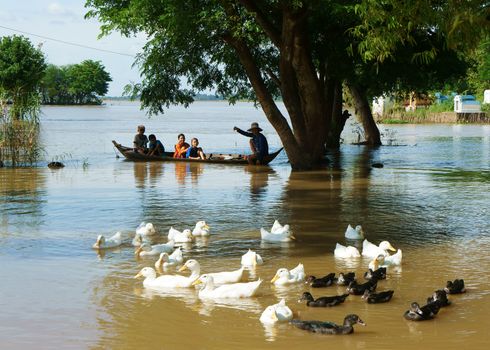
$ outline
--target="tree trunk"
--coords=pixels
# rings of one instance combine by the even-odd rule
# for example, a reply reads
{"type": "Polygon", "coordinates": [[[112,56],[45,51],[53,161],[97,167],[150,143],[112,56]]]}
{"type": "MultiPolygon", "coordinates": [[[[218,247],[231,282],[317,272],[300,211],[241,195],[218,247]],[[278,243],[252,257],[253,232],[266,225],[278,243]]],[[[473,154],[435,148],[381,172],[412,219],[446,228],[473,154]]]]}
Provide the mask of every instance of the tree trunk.
{"type": "Polygon", "coordinates": [[[354,101],[355,108],[356,114],[360,120],[363,126],[365,134],[365,144],[372,146],[377,146],[382,145],[379,130],[373,118],[369,102],[367,98],[366,91],[361,87],[351,84],[348,85],[348,86],[354,101]]]}
{"type": "MultiPolygon", "coordinates": [[[[223,35],[223,39],[234,48],[253,88],[260,104],[269,121],[278,133],[293,169],[302,170],[309,170],[319,166],[323,160],[324,147],[330,126],[331,112],[324,98],[325,87],[320,81],[312,59],[306,27],[307,23],[306,8],[284,7],[281,30],[276,30],[256,7],[253,2],[242,0],[242,4],[252,11],[279,50],[280,54],[278,83],[280,87],[283,100],[291,121],[291,126],[277,107],[270,92],[267,88],[264,78],[267,72],[261,72],[250,49],[242,38],[229,33],[223,35]]],[[[225,10],[231,19],[239,17],[235,10],[230,4],[225,2],[225,10]]]]}
{"type": "Polygon", "coordinates": [[[331,104],[332,108],[332,116],[328,135],[326,143],[326,148],[340,148],[340,136],[344,128],[348,115],[342,113],[342,103],[343,105],[342,91],[343,91],[341,82],[337,81],[333,85],[333,100],[331,104]]]}

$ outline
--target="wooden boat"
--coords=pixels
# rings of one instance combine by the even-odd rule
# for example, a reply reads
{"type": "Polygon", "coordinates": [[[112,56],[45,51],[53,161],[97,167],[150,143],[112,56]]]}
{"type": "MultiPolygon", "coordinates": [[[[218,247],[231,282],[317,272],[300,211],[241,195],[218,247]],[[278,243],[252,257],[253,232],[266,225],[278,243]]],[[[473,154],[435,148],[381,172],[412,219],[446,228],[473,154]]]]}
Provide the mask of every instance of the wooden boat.
{"type": "MultiPolygon", "coordinates": [[[[249,164],[246,155],[238,154],[228,154],[214,153],[206,154],[206,159],[173,158],[173,152],[166,152],[161,156],[150,156],[139,152],[135,152],[133,148],[127,147],[120,144],[113,140],[112,142],[114,145],[125,158],[132,161],[161,161],[184,162],[218,163],[219,164],[239,164],[244,165],[249,164]]],[[[262,165],[266,165],[276,158],[277,155],[281,152],[282,148],[268,155],[262,165]]]]}

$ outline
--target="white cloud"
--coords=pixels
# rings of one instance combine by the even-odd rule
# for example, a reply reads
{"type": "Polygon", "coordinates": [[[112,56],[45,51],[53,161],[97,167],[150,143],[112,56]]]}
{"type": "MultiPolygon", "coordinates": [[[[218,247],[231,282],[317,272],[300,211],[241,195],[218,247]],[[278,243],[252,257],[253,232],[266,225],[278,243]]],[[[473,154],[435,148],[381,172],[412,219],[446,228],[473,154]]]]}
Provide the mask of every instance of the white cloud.
{"type": "Polygon", "coordinates": [[[66,13],[66,10],[58,3],[50,3],[48,6],[48,13],[55,15],[62,15],[66,13]]]}

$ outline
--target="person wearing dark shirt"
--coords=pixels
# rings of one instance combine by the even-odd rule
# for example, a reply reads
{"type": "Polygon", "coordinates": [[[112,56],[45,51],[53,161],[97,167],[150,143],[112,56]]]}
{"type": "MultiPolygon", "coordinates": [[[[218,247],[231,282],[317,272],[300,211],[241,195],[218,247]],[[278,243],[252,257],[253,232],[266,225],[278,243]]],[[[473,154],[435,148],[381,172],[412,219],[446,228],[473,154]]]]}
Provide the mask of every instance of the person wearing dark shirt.
{"type": "Polygon", "coordinates": [[[148,150],[148,155],[153,156],[151,155],[160,156],[164,155],[165,149],[162,143],[158,140],[154,134],[150,134],[148,138],[149,139],[148,150]]]}
{"type": "Polygon", "coordinates": [[[198,147],[199,143],[198,139],[194,137],[191,141],[191,145],[187,150],[186,154],[186,158],[193,159],[206,159],[206,157],[202,150],[202,148],[198,147]]]}
{"type": "Polygon", "coordinates": [[[249,163],[254,164],[261,164],[264,162],[264,158],[269,154],[267,139],[261,132],[262,130],[259,126],[257,122],[251,124],[251,128],[246,131],[248,132],[242,130],[235,126],[233,131],[236,131],[242,135],[249,137],[251,137],[250,143],[250,147],[253,154],[248,157],[249,163]]]}

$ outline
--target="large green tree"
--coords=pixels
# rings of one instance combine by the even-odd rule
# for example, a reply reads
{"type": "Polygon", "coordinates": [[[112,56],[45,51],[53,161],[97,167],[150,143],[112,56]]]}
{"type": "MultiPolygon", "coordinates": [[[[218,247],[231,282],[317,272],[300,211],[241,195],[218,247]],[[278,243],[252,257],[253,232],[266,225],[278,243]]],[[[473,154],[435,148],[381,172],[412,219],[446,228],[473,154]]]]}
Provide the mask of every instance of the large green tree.
{"type": "MultiPolygon", "coordinates": [[[[446,32],[451,34],[447,43],[454,43],[462,30],[476,30],[466,24],[471,19],[481,19],[487,9],[484,1],[468,1],[458,5],[461,16],[446,17],[455,13],[452,7],[459,1],[424,1],[402,2],[400,8],[396,0],[333,0],[271,0],[267,1],[233,0],[86,0],[86,6],[92,8],[86,16],[99,18],[102,22],[102,35],[116,30],[127,36],[144,31],[148,36],[148,41],[138,59],[143,79],[140,92],[143,106],[151,113],[162,112],[165,105],[191,103],[196,92],[213,88],[220,94],[233,101],[239,98],[250,98],[258,101],[268,119],[280,137],[293,169],[310,169],[322,160],[325,144],[334,145],[345,122],[342,118],[342,87],[347,85],[362,110],[369,109],[368,92],[371,82],[381,78],[375,75],[366,80],[357,78],[369,66],[381,65],[389,58],[396,60],[395,50],[401,45],[417,43],[414,33],[428,35],[446,32]],[[282,114],[275,102],[275,97],[281,97],[287,110],[288,116],[282,114]]],[[[371,143],[379,144],[379,134],[369,113],[362,113],[363,123],[373,137],[371,143]]],[[[431,47],[414,54],[411,59],[426,63],[438,55],[431,47]]]]}
{"type": "Polygon", "coordinates": [[[42,89],[43,103],[48,104],[101,104],[100,97],[105,95],[108,90],[108,84],[112,80],[109,73],[105,69],[100,61],[86,60],[80,63],[60,67],[53,65],[48,66],[45,77],[42,82],[42,89]]]}
{"type": "Polygon", "coordinates": [[[1,38],[0,43],[0,87],[1,99],[11,103],[10,114],[13,119],[21,119],[37,113],[39,102],[39,87],[45,71],[46,65],[44,56],[40,49],[34,47],[28,39],[24,37],[15,35],[1,38]]]}

